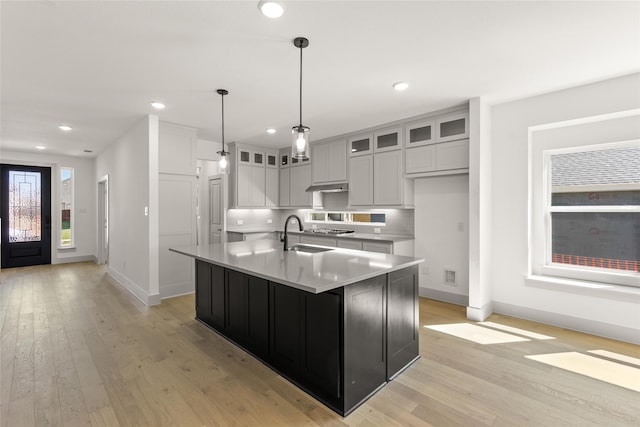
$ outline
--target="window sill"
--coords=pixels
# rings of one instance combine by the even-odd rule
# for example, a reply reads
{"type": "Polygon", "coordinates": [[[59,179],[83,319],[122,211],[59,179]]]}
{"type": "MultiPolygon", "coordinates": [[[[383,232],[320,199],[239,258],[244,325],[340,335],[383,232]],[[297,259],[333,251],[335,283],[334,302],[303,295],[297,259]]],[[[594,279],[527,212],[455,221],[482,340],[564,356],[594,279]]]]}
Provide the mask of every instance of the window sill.
{"type": "Polygon", "coordinates": [[[67,246],[61,247],[57,247],[57,250],[75,250],[76,248],[75,244],[74,246],[67,246]]]}
{"type": "Polygon", "coordinates": [[[525,277],[525,285],[528,286],[585,295],[590,295],[610,298],[630,302],[640,303],[640,288],[629,286],[611,284],[592,281],[587,281],[540,275],[530,275],[525,277]]]}

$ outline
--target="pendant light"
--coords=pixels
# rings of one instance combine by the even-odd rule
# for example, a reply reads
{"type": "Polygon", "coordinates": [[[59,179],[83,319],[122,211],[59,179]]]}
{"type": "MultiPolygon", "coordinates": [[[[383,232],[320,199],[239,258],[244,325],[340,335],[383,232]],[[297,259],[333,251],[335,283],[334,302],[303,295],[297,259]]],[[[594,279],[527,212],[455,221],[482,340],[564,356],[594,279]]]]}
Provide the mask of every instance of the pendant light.
{"type": "Polygon", "coordinates": [[[222,105],[222,150],[217,152],[220,156],[220,160],[218,164],[220,172],[226,173],[228,170],[228,157],[230,153],[225,150],[224,135],[224,96],[228,94],[228,91],[224,89],[218,89],[216,92],[221,95],[222,105]]]}
{"type": "Polygon", "coordinates": [[[293,42],[294,46],[300,49],[300,116],[299,125],[292,127],[292,158],[296,158],[302,160],[309,160],[309,153],[310,149],[309,144],[310,128],[302,125],[302,49],[307,47],[309,43],[308,39],[301,37],[296,37],[293,42]]]}

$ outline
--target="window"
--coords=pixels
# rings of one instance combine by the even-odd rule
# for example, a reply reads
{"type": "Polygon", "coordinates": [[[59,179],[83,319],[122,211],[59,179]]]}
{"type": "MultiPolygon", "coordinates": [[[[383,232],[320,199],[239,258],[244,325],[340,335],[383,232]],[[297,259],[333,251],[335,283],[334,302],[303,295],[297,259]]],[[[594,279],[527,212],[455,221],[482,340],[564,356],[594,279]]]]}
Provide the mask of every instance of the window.
{"type": "Polygon", "coordinates": [[[544,256],[543,273],[585,280],[596,280],[609,283],[640,286],[640,141],[604,144],[546,150],[542,153],[545,173],[544,198],[544,256]]]}
{"type": "Polygon", "coordinates": [[[73,168],[64,167],[60,169],[60,216],[61,220],[60,227],[60,237],[59,246],[62,248],[74,247],[74,229],[73,225],[74,219],[73,211],[74,191],[74,172],[73,168]]]}

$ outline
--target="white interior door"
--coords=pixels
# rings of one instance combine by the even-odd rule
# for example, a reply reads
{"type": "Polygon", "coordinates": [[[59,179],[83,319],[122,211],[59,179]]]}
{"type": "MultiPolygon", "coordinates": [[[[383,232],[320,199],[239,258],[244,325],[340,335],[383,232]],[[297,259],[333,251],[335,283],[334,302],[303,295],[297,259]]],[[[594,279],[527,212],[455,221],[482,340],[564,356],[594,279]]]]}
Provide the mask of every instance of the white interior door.
{"type": "Polygon", "coordinates": [[[222,236],[223,230],[223,207],[224,199],[223,186],[221,178],[211,178],[209,181],[209,199],[210,203],[209,216],[210,244],[223,242],[222,236]]]}

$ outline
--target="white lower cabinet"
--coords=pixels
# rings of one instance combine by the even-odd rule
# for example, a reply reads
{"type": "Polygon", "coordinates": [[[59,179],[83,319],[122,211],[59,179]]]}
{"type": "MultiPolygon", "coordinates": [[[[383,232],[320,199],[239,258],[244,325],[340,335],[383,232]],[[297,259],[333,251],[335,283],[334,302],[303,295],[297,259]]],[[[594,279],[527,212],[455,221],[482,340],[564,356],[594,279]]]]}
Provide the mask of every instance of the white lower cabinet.
{"type": "Polygon", "coordinates": [[[363,243],[362,241],[354,240],[342,239],[338,239],[337,242],[337,247],[340,248],[359,250],[363,250],[363,243]]]}
{"type": "Polygon", "coordinates": [[[366,251],[382,253],[391,254],[393,253],[393,243],[372,242],[368,241],[362,241],[362,250],[366,251]]]}
{"type": "Polygon", "coordinates": [[[309,235],[303,235],[299,237],[302,244],[310,244],[324,246],[333,247],[337,247],[336,240],[335,238],[315,236],[309,235]]]}

